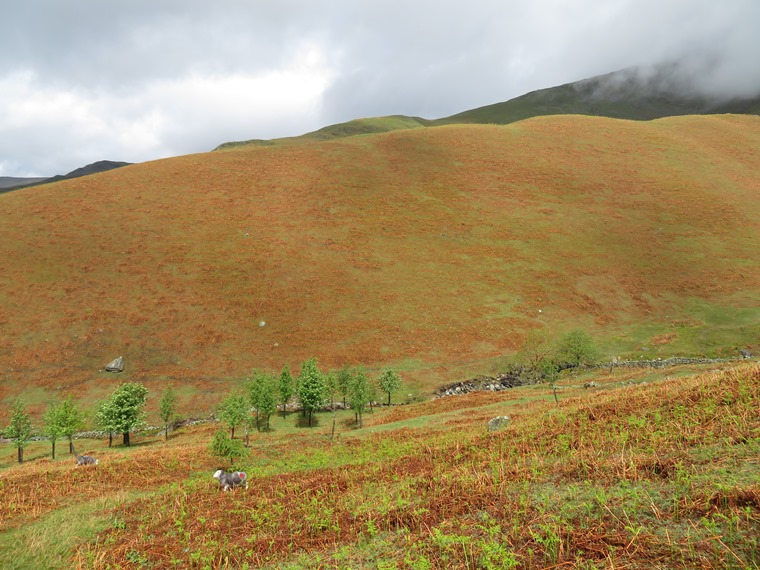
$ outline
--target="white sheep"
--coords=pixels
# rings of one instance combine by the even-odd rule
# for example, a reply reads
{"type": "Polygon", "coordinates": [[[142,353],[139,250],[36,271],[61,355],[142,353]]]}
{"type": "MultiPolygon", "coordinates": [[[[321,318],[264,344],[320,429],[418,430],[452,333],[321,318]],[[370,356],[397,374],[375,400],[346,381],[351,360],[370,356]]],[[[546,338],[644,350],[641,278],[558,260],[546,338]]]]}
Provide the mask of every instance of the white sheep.
{"type": "Polygon", "coordinates": [[[219,480],[220,488],[224,491],[228,491],[235,487],[243,487],[248,490],[247,474],[243,472],[238,471],[230,473],[226,473],[221,469],[216,471],[213,477],[219,480]]]}

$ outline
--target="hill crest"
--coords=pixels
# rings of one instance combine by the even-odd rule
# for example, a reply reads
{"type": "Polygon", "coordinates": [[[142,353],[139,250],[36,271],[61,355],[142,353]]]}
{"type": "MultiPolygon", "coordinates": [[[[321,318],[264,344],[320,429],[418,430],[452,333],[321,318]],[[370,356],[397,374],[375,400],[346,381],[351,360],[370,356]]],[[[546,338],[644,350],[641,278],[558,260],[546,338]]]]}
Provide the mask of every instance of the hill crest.
{"type": "Polygon", "coordinates": [[[538,116],[555,115],[583,115],[635,120],[650,120],[672,116],[718,114],[739,114],[760,115],[760,92],[753,96],[731,96],[705,95],[697,86],[699,73],[676,62],[657,65],[633,67],[553,87],[533,91],[509,100],[472,109],[439,119],[425,119],[400,115],[359,119],[325,127],[316,131],[299,136],[267,140],[254,140],[223,143],[214,150],[222,150],[248,144],[259,145],[288,144],[391,131],[392,130],[452,124],[508,124],[538,116]]]}

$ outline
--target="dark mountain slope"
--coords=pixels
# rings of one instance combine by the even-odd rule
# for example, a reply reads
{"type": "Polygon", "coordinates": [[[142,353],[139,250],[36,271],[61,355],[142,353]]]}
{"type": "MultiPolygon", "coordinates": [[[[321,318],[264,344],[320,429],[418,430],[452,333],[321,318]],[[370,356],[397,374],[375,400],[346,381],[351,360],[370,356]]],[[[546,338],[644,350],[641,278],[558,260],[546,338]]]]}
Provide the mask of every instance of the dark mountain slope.
{"type": "Polygon", "coordinates": [[[535,91],[507,101],[474,109],[434,121],[435,124],[478,123],[506,124],[536,116],[562,114],[578,114],[637,120],[649,120],[669,116],[730,113],[739,114],[760,114],[760,94],[754,97],[738,99],[711,99],[704,96],[696,95],[697,91],[687,89],[673,76],[677,70],[664,66],[646,73],[636,68],[628,69],[551,88],[535,91]]]}
{"type": "Polygon", "coordinates": [[[132,164],[128,162],[122,162],[102,160],[74,170],[64,175],[58,175],[47,178],[20,178],[0,177],[0,193],[38,185],[67,180],[111,170],[132,164]]]}

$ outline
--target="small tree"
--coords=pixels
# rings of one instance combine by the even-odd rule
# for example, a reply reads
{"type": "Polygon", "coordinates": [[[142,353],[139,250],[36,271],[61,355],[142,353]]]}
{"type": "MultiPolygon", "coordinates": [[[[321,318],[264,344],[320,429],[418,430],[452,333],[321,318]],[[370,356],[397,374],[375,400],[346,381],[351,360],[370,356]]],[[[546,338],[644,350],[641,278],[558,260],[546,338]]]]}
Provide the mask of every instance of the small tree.
{"type": "Polygon", "coordinates": [[[518,365],[523,368],[522,374],[528,373],[534,376],[534,380],[539,381],[542,379],[542,368],[544,364],[551,360],[555,351],[554,342],[545,329],[532,329],[526,335],[520,348],[515,356],[515,360],[518,365]]]}
{"type": "Polygon", "coordinates": [[[44,427],[44,434],[50,439],[52,448],[51,453],[51,458],[55,460],[56,445],[57,439],[62,436],[62,428],[59,417],[60,413],[60,404],[54,402],[49,405],[43,417],[44,427]]]}
{"type": "Polygon", "coordinates": [[[112,447],[113,441],[113,435],[116,430],[117,412],[110,398],[100,403],[100,404],[97,408],[94,422],[96,427],[101,430],[108,433],[109,441],[109,448],[112,447]]]}
{"type": "Polygon", "coordinates": [[[221,420],[230,428],[231,432],[230,438],[234,439],[235,426],[242,425],[249,413],[249,406],[248,401],[245,396],[238,392],[233,392],[220,403],[218,412],[221,420]]]}
{"type": "Polygon", "coordinates": [[[580,329],[576,329],[567,333],[560,339],[555,360],[560,368],[569,368],[576,367],[582,364],[592,364],[597,357],[597,352],[593,340],[588,333],[580,329]]]}
{"type": "Polygon", "coordinates": [[[255,412],[255,422],[257,431],[260,431],[260,426],[259,411],[261,395],[264,388],[265,378],[265,374],[257,370],[254,370],[250,381],[246,385],[249,401],[251,406],[255,412]]]}
{"type": "Polygon", "coordinates": [[[168,440],[168,427],[175,415],[176,409],[176,397],[173,389],[170,385],[162,393],[159,403],[159,413],[161,418],[164,423],[165,431],[165,440],[168,440]]]}
{"type": "Polygon", "coordinates": [[[391,394],[399,390],[401,386],[401,380],[397,373],[390,368],[383,370],[383,371],[379,379],[379,385],[382,391],[388,395],[388,405],[391,405],[391,394]]]}
{"type": "Polygon", "coordinates": [[[209,452],[213,455],[229,461],[231,466],[236,460],[247,456],[248,451],[244,446],[242,441],[233,439],[228,436],[225,430],[219,428],[215,433],[209,447],[209,452]]]}
{"type": "Polygon", "coordinates": [[[61,435],[67,438],[69,443],[69,453],[74,454],[73,441],[73,436],[86,426],[84,413],[80,411],[70,396],[67,396],[60,405],[57,412],[58,423],[61,435]]]}
{"type": "Polygon", "coordinates": [[[357,371],[352,377],[352,381],[349,388],[348,401],[355,414],[356,425],[361,428],[363,425],[363,411],[370,402],[371,392],[370,381],[366,374],[362,371],[357,371]]]}
{"type": "Polygon", "coordinates": [[[253,415],[249,413],[246,416],[243,422],[244,431],[245,439],[245,448],[249,447],[250,441],[250,433],[255,429],[258,431],[260,431],[258,424],[258,418],[253,415]]]}
{"type": "Polygon", "coordinates": [[[146,403],[148,391],[146,387],[140,383],[125,383],[117,387],[109,400],[108,411],[114,432],[123,433],[123,444],[130,447],[130,432],[136,429],[144,423],[145,417],[144,407],[146,403]]]}
{"type": "Polygon", "coordinates": [[[370,410],[370,413],[374,413],[374,409],[373,407],[376,402],[378,398],[378,393],[379,387],[378,382],[374,379],[367,377],[368,397],[368,402],[370,410]]]}
{"type": "Polygon", "coordinates": [[[312,427],[312,421],[313,413],[317,411],[323,407],[325,402],[325,384],[323,374],[319,371],[316,359],[314,358],[305,361],[302,365],[298,381],[297,391],[299,400],[303,409],[304,413],[308,415],[308,424],[312,427]]]}
{"type": "Polygon", "coordinates": [[[335,396],[337,392],[338,388],[337,379],[337,372],[333,371],[327,371],[323,376],[324,380],[325,394],[325,400],[329,401],[330,409],[335,409],[335,396]]]}
{"type": "Polygon", "coordinates": [[[337,374],[336,381],[338,394],[342,397],[343,408],[345,408],[347,404],[347,400],[353,378],[352,372],[348,366],[344,366],[337,374]]]}
{"type": "Polygon", "coordinates": [[[272,414],[276,411],[278,386],[277,378],[271,374],[259,371],[254,371],[253,377],[248,384],[248,391],[250,403],[256,412],[256,426],[258,431],[261,431],[261,421],[265,422],[265,429],[269,430],[269,420],[272,414]]]}
{"type": "Polygon", "coordinates": [[[282,405],[283,417],[285,417],[287,412],[287,405],[294,394],[294,384],[292,376],[287,365],[285,365],[280,375],[279,382],[279,388],[280,404],[282,405]]]}
{"type": "Polygon", "coordinates": [[[544,379],[549,385],[552,390],[556,404],[558,404],[557,389],[557,382],[559,378],[559,369],[556,363],[552,361],[546,361],[542,364],[541,373],[544,379]]]}
{"type": "Polygon", "coordinates": [[[264,380],[260,394],[259,393],[258,413],[261,419],[265,424],[265,431],[269,431],[270,427],[270,417],[276,412],[277,404],[277,378],[270,374],[266,374],[264,380]]]}
{"type": "Polygon", "coordinates": [[[4,436],[11,441],[17,450],[18,463],[23,463],[23,450],[27,445],[31,437],[32,429],[31,417],[23,401],[17,398],[12,407],[10,422],[4,431],[4,436]]]}

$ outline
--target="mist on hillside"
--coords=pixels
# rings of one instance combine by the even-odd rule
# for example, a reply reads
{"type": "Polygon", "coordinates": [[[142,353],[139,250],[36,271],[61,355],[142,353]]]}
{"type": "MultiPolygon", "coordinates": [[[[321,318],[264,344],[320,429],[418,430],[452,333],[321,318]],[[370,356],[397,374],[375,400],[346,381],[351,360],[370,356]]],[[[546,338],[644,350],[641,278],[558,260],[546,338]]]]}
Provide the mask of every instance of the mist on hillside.
{"type": "Polygon", "coordinates": [[[748,74],[737,64],[731,64],[717,54],[705,57],[686,57],[652,65],[633,66],[608,74],[580,81],[575,85],[581,89],[593,85],[592,97],[599,100],[611,101],[635,98],[672,96],[688,100],[704,100],[715,104],[735,100],[740,100],[760,96],[760,73],[748,74]]]}

